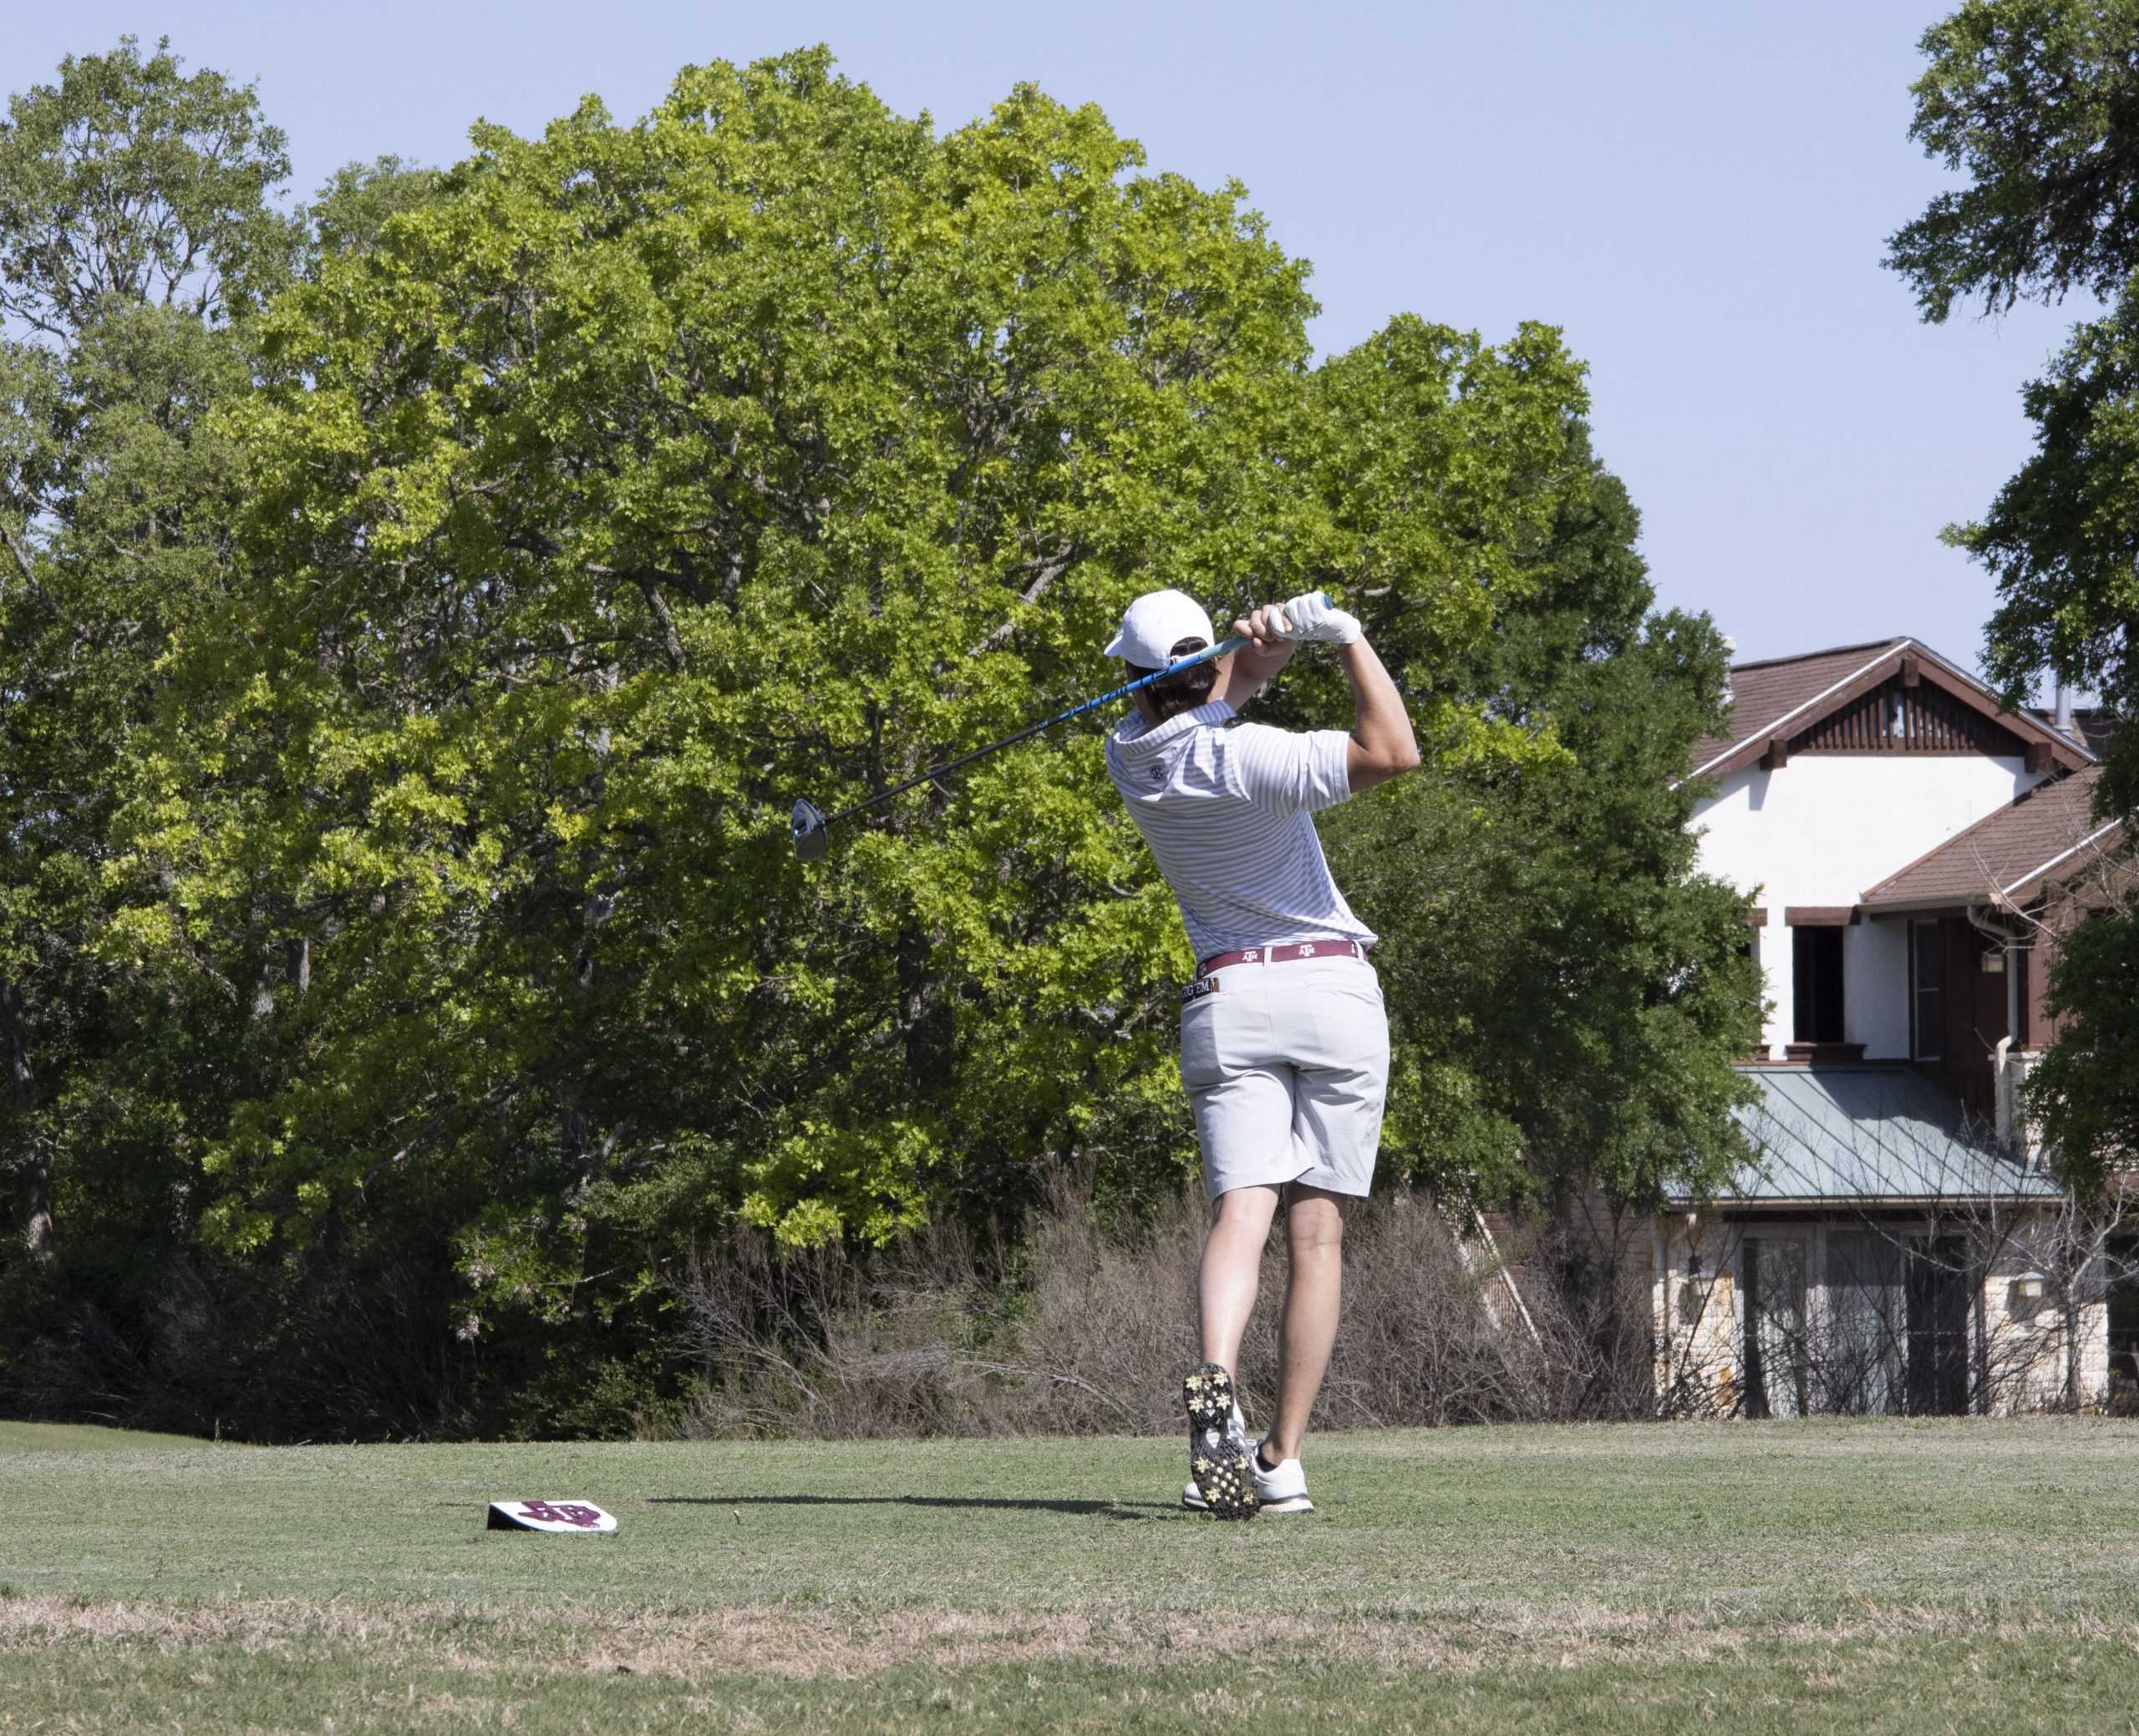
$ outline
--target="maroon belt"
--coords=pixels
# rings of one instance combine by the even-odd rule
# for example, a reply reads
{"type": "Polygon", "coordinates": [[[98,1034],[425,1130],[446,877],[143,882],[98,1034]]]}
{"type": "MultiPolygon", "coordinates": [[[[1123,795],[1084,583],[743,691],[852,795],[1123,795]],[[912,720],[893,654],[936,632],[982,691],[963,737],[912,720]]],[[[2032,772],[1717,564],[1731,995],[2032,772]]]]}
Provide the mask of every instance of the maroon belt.
{"type": "Polygon", "coordinates": [[[1198,977],[1234,964],[1257,962],[1275,963],[1308,958],[1349,956],[1363,960],[1368,957],[1365,945],[1351,940],[1323,940],[1227,952],[1207,957],[1199,962],[1196,971],[1198,977]]]}

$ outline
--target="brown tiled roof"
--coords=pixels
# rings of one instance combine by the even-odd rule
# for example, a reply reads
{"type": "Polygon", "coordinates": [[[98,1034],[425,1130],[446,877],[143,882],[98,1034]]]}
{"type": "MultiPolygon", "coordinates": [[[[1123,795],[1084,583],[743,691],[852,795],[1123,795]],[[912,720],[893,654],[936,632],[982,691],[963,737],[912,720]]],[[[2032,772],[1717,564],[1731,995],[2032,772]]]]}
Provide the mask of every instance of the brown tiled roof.
{"type": "Polygon", "coordinates": [[[2059,877],[2060,871],[2085,866],[2096,851],[2112,842],[2118,828],[2097,825],[2090,805],[2100,769],[2092,766],[2039,785],[1865,892],[1862,903],[1866,909],[1923,908],[1974,903],[2025,905],[2047,879],[2059,877]]]}
{"type": "MultiPolygon", "coordinates": [[[[2115,713],[2108,707],[2076,707],[2073,713],[2075,738],[2098,758],[2103,757],[2116,722],[2115,713]]],[[[2049,726],[2055,728],[2054,713],[2047,708],[2030,708],[2030,715],[2049,726]]]]}
{"type": "Polygon", "coordinates": [[[2117,724],[2116,713],[2109,707],[2077,708],[2075,716],[2076,731],[2083,744],[2098,758],[2104,757],[2117,724]]]}
{"type": "Polygon", "coordinates": [[[1735,744],[1767,737],[1775,724],[1874,660],[1908,642],[1897,638],[1834,648],[1794,657],[1734,665],[1730,673],[1734,702],[1729,739],[1709,738],[1694,744],[1691,762],[1696,769],[1726,754],[1735,744]]]}

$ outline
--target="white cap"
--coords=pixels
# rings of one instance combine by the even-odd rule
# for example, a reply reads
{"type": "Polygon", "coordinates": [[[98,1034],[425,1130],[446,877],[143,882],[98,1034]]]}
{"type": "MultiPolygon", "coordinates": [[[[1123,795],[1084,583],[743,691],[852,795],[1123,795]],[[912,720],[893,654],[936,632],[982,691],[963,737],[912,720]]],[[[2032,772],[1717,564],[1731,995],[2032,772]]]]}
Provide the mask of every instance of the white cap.
{"type": "Polygon", "coordinates": [[[1103,654],[1120,658],[1135,666],[1154,669],[1163,667],[1173,661],[1172,646],[1184,639],[1199,637],[1207,646],[1217,643],[1210,617],[1200,605],[1180,590],[1168,589],[1147,593],[1133,601],[1125,613],[1120,631],[1103,654]]]}

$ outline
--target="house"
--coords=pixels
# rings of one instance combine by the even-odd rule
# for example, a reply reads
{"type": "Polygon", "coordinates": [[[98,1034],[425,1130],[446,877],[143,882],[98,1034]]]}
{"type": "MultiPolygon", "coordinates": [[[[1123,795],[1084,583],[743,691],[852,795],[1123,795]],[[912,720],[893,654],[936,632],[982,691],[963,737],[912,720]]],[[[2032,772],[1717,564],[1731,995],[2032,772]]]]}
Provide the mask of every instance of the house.
{"type": "Polygon", "coordinates": [[[1916,639],[1898,637],[1734,666],[1730,735],[1697,744],[1691,774],[1711,787],[1695,808],[1702,868],[1754,896],[1749,948],[1762,969],[1768,1005],[1760,1048],[1741,1068],[1755,1099],[1740,1119],[1759,1158],[1720,1199],[1674,1198],[1654,1227],[1650,1259],[1659,1394],[1667,1411],[1761,1415],[1829,1411],[1990,1412],[2101,1396],[2113,1368],[2139,1373],[2139,1313],[2126,1286],[2106,1282],[2125,1256],[2048,1174],[2015,1109],[2017,1083],[2056,1033],[2043,999],[2060,937],[2084,910],[2090,877],[2124,840],[2089,815],[2096,754],[2075,718],[2006,708],[1976,678],[1916,639]]]}

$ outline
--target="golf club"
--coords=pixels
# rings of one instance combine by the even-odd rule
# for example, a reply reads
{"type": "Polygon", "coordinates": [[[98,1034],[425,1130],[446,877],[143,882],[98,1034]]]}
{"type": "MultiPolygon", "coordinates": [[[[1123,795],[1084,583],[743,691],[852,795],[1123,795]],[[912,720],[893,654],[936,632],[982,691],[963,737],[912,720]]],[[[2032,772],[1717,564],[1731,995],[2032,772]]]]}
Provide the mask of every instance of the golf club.
{"type": "Polygon", "coordinates": [[[937,766],[829,816],[807,798],[796,800],[790,817],[794,850],[803,861],[819,860],[829,849],[831,827],[911,789],[1025,740],[1181,671],[1220,657],[1251,642],[1244,637],[1232,637],[1115,688],[1094,697],[1021,731],[937,766]]]}

